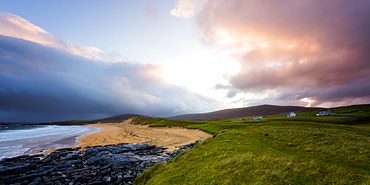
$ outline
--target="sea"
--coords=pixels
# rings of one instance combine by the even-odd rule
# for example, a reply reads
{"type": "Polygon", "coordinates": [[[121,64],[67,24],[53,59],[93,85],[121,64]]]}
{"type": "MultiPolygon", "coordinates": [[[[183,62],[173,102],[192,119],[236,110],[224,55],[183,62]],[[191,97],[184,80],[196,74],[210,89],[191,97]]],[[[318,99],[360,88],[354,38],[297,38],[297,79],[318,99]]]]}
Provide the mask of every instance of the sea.
{"type": "Polygon", "coordinates": [[[55,125],[17,124],[9,124],[5,125],[0,125],[0,160],[4,158],[9,158],[24,155],[41,153],[45,151],[50,150],[67,147],[71,147],[76,146],[78,137],[87,134],[98,132],[100,128],[93,127],[85,125],[77,126],[59,126],[55,125]]]}

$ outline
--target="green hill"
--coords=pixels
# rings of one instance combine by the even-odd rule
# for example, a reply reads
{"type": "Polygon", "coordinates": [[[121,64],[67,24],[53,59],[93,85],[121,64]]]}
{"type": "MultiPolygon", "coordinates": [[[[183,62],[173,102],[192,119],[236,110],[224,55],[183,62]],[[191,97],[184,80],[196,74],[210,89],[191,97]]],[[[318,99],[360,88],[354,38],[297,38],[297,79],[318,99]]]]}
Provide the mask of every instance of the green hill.
{"type": "Polygon", "coordinates": [[[370,126],[370,105],[349,106],[330,109],[336,113],[331,116],[311,116],[316,114],[316,110],[299,113],[297,117],[288,118],[284,115],[268,116],[261,120],[253,120],[250,116],[242,120],[228,119],[217,121],[191,121],[143,117],[139,116],[134,118],[137,124],[145,123],[151,126],[182,126],[195,129],[200,129],[214,134],[214,137],[210,138],[191,149],[186,150],[173,159],[166,163],[159,163],[147,170],[135,180],[135,184],[244,184],[370,184],[370,126]]]}
{"type": "Polygon", "coordinates": [[[172,119],[193,120],[215,120],[233,118],[247,117],[258,116],[266,116],[273,115],[286,114],[290,112],[298,112],[305,111],[322,109],[323,108],[315,107],[310,107],[288,106],[266,105],[258,105],[260,106],[255,106],[239,108],[227,109],[211,112],[205,113],[191,114],[187,114],[170,117],[168,117],[172,119]]]}

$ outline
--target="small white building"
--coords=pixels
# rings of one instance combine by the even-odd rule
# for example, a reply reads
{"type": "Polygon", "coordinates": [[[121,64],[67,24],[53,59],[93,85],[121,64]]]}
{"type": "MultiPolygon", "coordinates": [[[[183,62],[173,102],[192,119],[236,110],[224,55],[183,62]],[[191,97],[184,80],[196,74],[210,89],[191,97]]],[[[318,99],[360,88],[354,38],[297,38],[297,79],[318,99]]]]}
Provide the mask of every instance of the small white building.
{"type": "Polygon", "coordinates": [[[257,117],[255,118],[252,119],[255,120],[263,119],[263,117],[257,117]]]}
{"type": "Polygon", "coordinates": [[[291,112],[287,114],[287,117],[295,117],[297,115],[293,112],[291,112]]]}
{"type": "Polygon", "coordinates": [[[321,112],[320,110],[318,114],[315,115],[320,116],[327,116],[333,114],[331,111],[332,110],[321,110],[321,112]]]}

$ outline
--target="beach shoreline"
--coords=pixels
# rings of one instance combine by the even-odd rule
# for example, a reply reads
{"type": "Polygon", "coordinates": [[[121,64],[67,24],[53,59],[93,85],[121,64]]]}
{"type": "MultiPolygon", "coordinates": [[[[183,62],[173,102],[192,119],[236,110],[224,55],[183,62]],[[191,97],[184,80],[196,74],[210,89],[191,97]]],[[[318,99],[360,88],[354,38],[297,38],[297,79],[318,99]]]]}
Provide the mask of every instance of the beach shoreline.
{"type": "Polygon", "coordinates": [[[101,129],[85,125],[70,125],[66,126],[60,125],[31,125],[15,124],[17,123],[4,126],[0,127],[0,160],[4,158],[10,158],[19,156],[23,155],[44,154],[51,153],[47,151],[51,151],[56,150],[60,148],[76,147],[77,139],[80,136],[87,134],[96,132],[101,129]]]}
{"type": "Polygon", "coordinates": [[[99,131],[94,133],[83,135],[77,138],[77,145],[75,146],[82,147],[104,145],[116,144],[121,143],[139,143],[148,142],[148,144],[159,146],[166,146],[168,151],[172,151],[176,150],[176,146],[185,145],[199,140],[202,141],[213,135],[196,129],[189,129],[178,127],[150,127],[146,125],[136,125],[130,124],[129,119],[121,123],[105,123],[89,124],[88,126],[96,127],[102,129],[99,131]]]}

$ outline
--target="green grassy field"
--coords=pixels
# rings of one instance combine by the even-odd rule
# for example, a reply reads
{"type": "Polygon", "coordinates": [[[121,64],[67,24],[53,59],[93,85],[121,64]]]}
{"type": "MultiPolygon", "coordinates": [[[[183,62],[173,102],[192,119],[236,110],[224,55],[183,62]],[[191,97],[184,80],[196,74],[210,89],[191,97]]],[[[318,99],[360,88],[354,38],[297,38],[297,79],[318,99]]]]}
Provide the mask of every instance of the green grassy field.
{"type": "Polygon", "coordinates": [[[200,129],[214,134],[214,137],[210,138],[191,149],[183,151],[178,156],[166,163],[162,162],[148,169],[135,180],[135,184],[239,184],[370,184],[370,124],[369,106],[345,107],[342,112],[350,117],[315,117],[315,112],[300,112],[297,117],[288,118],[284,115],[267,117],[262,120],[255,120],[248,118],[241,120],[231,119],[219,121],[197,121],[175,120],[159,118],[135,117],[135,124],[150,124],[150,126],[181,126],[196,129],[200,129]]]}

